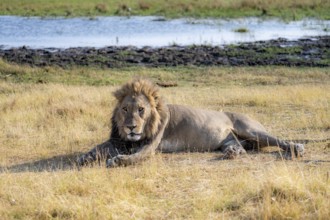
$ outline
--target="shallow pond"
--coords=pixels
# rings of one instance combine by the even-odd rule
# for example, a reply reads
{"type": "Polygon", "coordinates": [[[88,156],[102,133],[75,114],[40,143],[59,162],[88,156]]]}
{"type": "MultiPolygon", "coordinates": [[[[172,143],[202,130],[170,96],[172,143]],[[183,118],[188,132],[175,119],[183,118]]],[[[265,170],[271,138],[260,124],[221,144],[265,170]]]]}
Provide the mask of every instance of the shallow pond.
{"type": "Polygon", "coordinates": [[[7,48],[25,46],[33,48],[52,48],[87,47],[122,46],[138,46],[136,47],[148,46],[157,47],[175,45],[198,45],[202,44],[213,45],[218,45],[274,39],[280,38],[286,38],[290,40],[294,40],[303,37],[325,35],[330,35],[330,21],[322,21],[309,19],[300,21],[285,22],[276,19],[266,20],[255,18],[233,19],[229,20],[217,19],[178,19],[166,20],[160,17],[146,16],[148,17],[107,17],[85,18],[48,18],[32,17],[0,16],[0,42],[1,48],[7,48]]]}

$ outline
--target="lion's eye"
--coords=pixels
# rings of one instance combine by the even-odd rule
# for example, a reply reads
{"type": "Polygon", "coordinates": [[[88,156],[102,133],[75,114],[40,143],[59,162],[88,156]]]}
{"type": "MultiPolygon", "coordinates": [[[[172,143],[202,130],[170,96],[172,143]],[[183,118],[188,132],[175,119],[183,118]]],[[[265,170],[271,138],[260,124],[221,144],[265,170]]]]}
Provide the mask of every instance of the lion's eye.
{"type": "Polygon", "coordinates": [[[122,110],[125,112],[127,112],[127,107],[123,107],[122,110]]]}
{"type": "Polygon", "coordinates": [[[143,112],[144,110],[144,108],[143,107],[139,107],[138,110],[139,112],[143,112]]]}

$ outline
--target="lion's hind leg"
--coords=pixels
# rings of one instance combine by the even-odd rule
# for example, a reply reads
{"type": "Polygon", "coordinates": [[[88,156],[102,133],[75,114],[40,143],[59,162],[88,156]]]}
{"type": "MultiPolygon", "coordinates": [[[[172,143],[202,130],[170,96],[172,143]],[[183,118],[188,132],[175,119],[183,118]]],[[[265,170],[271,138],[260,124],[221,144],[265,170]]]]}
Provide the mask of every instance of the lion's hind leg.
{"type": "Polygon", "coordinates": [[[277,146],[289,154],[299,157],[303,156],[304,152],[304,145],[302,144],[289,142],[285,141],[273,136],[267,132],[265,128],[259,122],[252,119],[246,116],[242,115],[235,115],[234,128],[233,132],[241,139],[254,142],[257,148],[261,148],[269,146],[277,146]],[[293,154],[290,153],[295,153],[293,154]]]}
{"type": "Polygon", "coordinates": [[[289,155],[297,157],[302,157],[304,153],[304,145],[299,143],[288,142],[275,137],[271,135],[266,132],[251,131],[248,133],[250,134],[245,136],[246,139],[251,141],[255,141],[258,148],[261,148],[271,146],[277,146],[281,149],[285,151],[287,155],[289,155]]]}
{"type": "Polygon", "coordinates": [[[271,135],[265,131],[251,130],[246,130],[246,131],[239,133],[238,132],[238,136],[245,139],[249,142],[255,142],[254,145],[255,146],[259,149],[264,147],[273,146],[277,146],[281,149],[285,151],[289,158],[294,156],[297,157],[302,157],[304,154],[304,145],[299,143],[288,142],[280,139],[271,135]]]}

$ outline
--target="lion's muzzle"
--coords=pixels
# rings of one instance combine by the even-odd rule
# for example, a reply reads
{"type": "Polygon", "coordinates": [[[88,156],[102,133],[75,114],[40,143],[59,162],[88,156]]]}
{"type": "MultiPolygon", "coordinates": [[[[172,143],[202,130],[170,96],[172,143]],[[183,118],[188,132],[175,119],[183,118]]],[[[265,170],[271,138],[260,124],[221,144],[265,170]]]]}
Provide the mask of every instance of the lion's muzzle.
{"type": "Polygon", "coordinates": [[[142,135],[141,134],[137,134],[132,132],[127,135],[127,139],[131,141],[139,141],[140,140],[142,135]]]}
{"type": "Polygon", "coordinates": [[[142,133],[139,132],[140,128],[139,130],[138,126],[134,125],[126,125],[124,129],[124,130],[127,135],[128,136],[126,136],[129,141],[139,141],[141,139],[142,133]]]}

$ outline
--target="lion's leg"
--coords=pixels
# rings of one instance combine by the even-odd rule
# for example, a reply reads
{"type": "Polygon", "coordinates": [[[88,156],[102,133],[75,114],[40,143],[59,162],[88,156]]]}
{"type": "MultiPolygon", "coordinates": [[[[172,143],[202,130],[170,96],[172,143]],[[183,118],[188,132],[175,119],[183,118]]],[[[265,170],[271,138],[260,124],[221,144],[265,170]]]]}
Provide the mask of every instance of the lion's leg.
{"type": "Polygon", "coordinates": [[[252,119],[244,115],[238,114],[234,115],[229,115],[233,121],[234,128],[233,131],[238,137],[244,140],[251,141],[255,141],[258,147],[260,148],[268,146],[278,146],[282,149],[289,153],[294,152],[296,156],[302,156],[304,153],[304,144],[291,143],[277,138],[268,133],[264,127],[259,122],[252,119]]]}
{"type": "Polygon", "coordinates": [[[107,160],[106,164],[108,168],[119,166],[125,166],[134,164],[148,158],[150,156],[154,154],[156,150],[160,143],[164,133],[164,131],[170,117],[166,117],[168,118],[165,118],[158,133],[154,138],[154,139],[149,142],[141,144],[143,145],[139,147],[135,153],[128,155],[118,155],[112,158],[107,160]]]}
{"type": "Polygon", "coordinates": [[[261,148],[269,146],[277,146],[289,153],[294,152],[295,156],[299,156],[297,157],[303,156],[304,152],[304,146],[303,144],[288,142],[275,137],[271,135],[267,132],[262,130],[258,130],[250,129],[251,130],[246,130],[243,132],[237,132],[237,135],[243,139],[245,139],[249,141],[255,141],[256,144],[258,148],[261,148]]]}
{"type": "Polygon", "coordinates": [[[119,152],[119,150],[115,147],[113,142],[110,140],[98,145],[88,152],[84,154],[78,159],[77,164],[80,166],[90,163],[91,163],[97,160],[99,161],[100,160],[106,159],[110,157],[114,157],[124,152],[119,152]]]}
{"type": "Polygon", "coordinates": [[[111,157],[106,161],[106,165],[108,168],[120,166],[124,166],[131,165],[148,158],[150,156],[154,153],[156,149],[159,144],[160,140],[157,139],[157,136],[156,138],[152,143],[144,145],[137,150],[137,152],[129,155],[125,154],[119,154],[116,156],[115,157],[111,157]]]}
{"type": "Polygon", "coordinates": [[[302,144],[290,142],[285,141],[277,138],[271,135],[266,132],[259,132],[255,131],[257,132],[249,132],[251,133],[250,140],[251,138],[256,141],[257,141],[257,144],[260,148],[270,146],[277,146],[289,153],[294,153],[297,157],[303,156],[304,152],[304,145],[302,144]]]}

